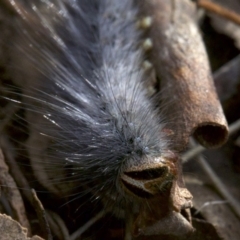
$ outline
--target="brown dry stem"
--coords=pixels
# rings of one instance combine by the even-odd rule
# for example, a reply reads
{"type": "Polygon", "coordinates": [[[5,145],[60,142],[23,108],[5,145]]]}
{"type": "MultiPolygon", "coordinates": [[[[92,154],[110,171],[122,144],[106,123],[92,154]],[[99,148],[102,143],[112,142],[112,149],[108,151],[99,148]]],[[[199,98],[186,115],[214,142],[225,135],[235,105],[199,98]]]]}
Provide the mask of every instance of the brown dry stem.
{"type": "Polygon", "coordinates": [[[47,219],[46,213],[43,206],[41,202],[38,198],[36,193],[34,189],[32,189],[32,202],[35,207],[36,212],[38,216],[39,221],[44,237],[47,240],[51,240],[53,239],[51,233],[47,219]]]}
{"type": "Polygon", "coordinates": [[[161,80],[161,86],[163,97],[168,104],[167,119],[171,120],[170,126],[174,133],[173,137],[177,150],[181,150],[185,148],[189,140],[189,136],[193,134],[201,144],[207,147],[217,147],[226,142],[228,135],[228,129],[226,120],[215,89],[205,48],[197,27],[194,21],[195,10],[194,3],[186,0],[174,0],[170,1],[160,0],[150,0],[144,1],[141,5],[144,16],[152,16],[153,22],[149,33],[153,43],[153,48],[150,56],[158,76],[161,80]]]}
{"type": "Polygon", "coordinates": [[[240,15],[218,4],[212,2],[208,0],[199,0],[197,3],[199,7],[203,8],[208,11],[212,12],[219,15],[220,16],[225,18],[239,25],[240,25],[240,15]]]}
{"type": "Polygon", "coordinates": [[[47,218],[48,221],[52,232],[55,233],[52,235],[57,236],[58,239],[64,240],[68,240],[70,239],[69,232],[66,225],[65,224],[62,218],[55,212],[48,210],[46,210],[47,218]]]}

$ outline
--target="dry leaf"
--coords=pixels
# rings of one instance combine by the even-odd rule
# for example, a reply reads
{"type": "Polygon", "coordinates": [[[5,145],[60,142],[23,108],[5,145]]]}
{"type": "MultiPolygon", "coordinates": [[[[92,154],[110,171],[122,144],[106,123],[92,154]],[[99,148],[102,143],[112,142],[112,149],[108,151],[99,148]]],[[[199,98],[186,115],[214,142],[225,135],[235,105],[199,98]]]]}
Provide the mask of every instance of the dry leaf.
{"type": "Polygon", "coordinates": [[[18,222],[14,220],[10,217],[4,214],[0,214],[0,238],[3,240],[44,240],[38,236],[34,236],[31,238],[27,237],[27,229],[22,227],[18,222]]]}

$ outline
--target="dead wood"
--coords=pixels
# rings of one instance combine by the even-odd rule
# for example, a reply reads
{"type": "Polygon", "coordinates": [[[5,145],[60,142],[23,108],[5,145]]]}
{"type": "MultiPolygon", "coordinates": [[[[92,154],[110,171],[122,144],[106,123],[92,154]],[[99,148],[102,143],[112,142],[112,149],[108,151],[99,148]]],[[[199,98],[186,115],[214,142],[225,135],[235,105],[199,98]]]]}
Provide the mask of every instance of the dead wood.
{"type": "Polygon", "coordinates": [[[200,143],[206,147],[217,147],[226,142],[228,135],[228,129],[226,120],[215,89],[205,49],[197,27],[194,21],[195,10],[193,2],[183,0],[165,1],[163,0],[148,0],[142,4],[143,15],[152,17],[153,21],[151,29],[149,33],[153,43],[151,54],[151,59],[154,65],[157,75],[161,80],[161,89],[164,99],[167,103],[169,111],[167,111],[168,119],[172,119],[171,128],[174,132],[173,137],[175,143],[178,150],[185,148],[189,140],[189,136],[193,134],[200,143]]]}

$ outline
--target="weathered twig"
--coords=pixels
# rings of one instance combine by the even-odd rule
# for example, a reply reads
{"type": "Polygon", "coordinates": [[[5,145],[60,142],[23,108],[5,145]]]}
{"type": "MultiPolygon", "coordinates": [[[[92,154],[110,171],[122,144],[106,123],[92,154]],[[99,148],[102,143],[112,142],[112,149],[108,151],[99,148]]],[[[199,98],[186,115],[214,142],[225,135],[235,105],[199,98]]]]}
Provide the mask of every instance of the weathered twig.
{"type": "Polygon", "coordinates": [[[172,121],[171,127],[174,131],[174,141],[179,151],[185,147],[189,141],[189,137],[192,133],[201,144],[207,147],[217,147],[223,144],[227,140],[228,132],[228,128],[213,82],[207,56],[203,42],[196,25],[194,21],[194,16],[196,12],[194,8],[194,3],[186,0],[176,0],[172,1],[158,0],[151,0],[141,3],[143,15],[152,17],[152,26],[149,33],[152,40],[152,45],[151,58],[158,76],[161,80],[161,85],[163,97],[168,103],[167,119],[172,121]]]}
{"type": "Polygon", "coordinates": [[[208,0],[198,0],[197,3],[199,7],[206,9],[206,10],[214,13],[219,15],[220,16],[225,18],[239,25],[240,25],[240,15],[218,4],[212,2],[208,0]]]}
{"type": "MultiPolygon", "coordinates": [[[[210,166],[201,155],[197,157],[197,160],[199,164],[200,164],[202,168],[210,178],[212,182],[220,193],[229,203],[229,204],[234,211],[240,220],[240,205],[239,201],[237,201],[227,189],[222,182],[218,177],[210,166]]],[[[196,144],[192,143],[190,144],[193,146],[196,144]]]]}
{"type": "Polygon", "coordinates": [[[41,202],[38,198],[34,189],[32,189],[32,202],[35,207],[36,212],[38,216],[38,218],[42,231],[43,234],[45,239],[47,240],[51,240],[53,239],[51,233],[47,219],[46,213],[43,207],[41,202]]]}
{"type": "Polygon", "coordinates": [[[133,213],[132,215],[130,208],[131,210],[131,206],[128,205],[126,208],[125,215],[126,215],[125,218],[125,233],[124,240],[132,240],[132,227],[134,220],[133,213]]]}
{"type": "Polygon", "coordinates": [[[48,210],[46,210],[47,218],[51,229],[55,236],[56,236],[60,239],[65,240],[69,240],[70,238],[69,232],[64,222],[59,215],[52,211],[48,210]]]}
{"type": "MultiPolygon", "coordinates": [[[[229,209],[229,202],[226,204],[220,204],[220,202],[224,203],[224,199],[213,189],[207,185],[190,182],[188,182],[188,186],[194,196],[194,205],[196,209],[201,209],[201,215],[204,217],[205,221],[209,222],[214,227],[214,231],[216,231],[218,236],[214,237],[213,233],[209,233],[206,226],[203,230],[204,234],[208,233],[213,239],[238,239],[240,235],[239,220],[234,212],[229,209]],[[211,206],[202,208],[206,203],[213,202],[219,202],[219,204],[211,204],[211,206]]],[[[203,237],[200,239],[204,239],[207,237],[203,237]]],[[[195,240],[196,238],[192,238],[195,240]]]]}
{"type": "Polygon", "coordinates": [[[212,201],[206,202],[193,214],[196,215],[202,211],[205,207],[213,205],[222,204],[226,204],[229,202],[226,200],[214,200],[216,201],[212,201]]]}

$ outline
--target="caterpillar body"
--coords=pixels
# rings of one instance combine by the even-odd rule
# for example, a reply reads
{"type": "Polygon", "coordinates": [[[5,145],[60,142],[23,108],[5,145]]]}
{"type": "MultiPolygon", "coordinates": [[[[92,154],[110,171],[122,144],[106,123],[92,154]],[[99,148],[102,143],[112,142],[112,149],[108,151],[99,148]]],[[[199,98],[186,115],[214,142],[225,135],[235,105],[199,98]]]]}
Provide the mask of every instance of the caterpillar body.
{"type": "Polygon", "coordinates": [[[173,155],[169,149],[169,142],[164,130],[163,117],[156,108],[153,100],[149,97],[145,86],[149,80],[148,74],[143,70],[142,65],[145,59],[144,50],[141,46],[143,39],[142,31],[136,24],[139,18],[137,3],[133,0],[36,0],[34,1],[9,1],[16,13],[6,23],[13,31],[12,37],[7,42],[8,49],[6,50],[11,62],[7,67],[12,79],[22,90],[21,102],[26,110],[26,123],[29,129],[29,137],[26,144],[29,156],[38,179],[50,191],[60,195],[75,194],[77,199],[86,194],[91,193],[91,202],[100,201],[106,211],[112,212],[119,217],[126,217],[126,210],[136,215],[148,199],[155,199],[170,191],[178,172],[173,155]]]}

